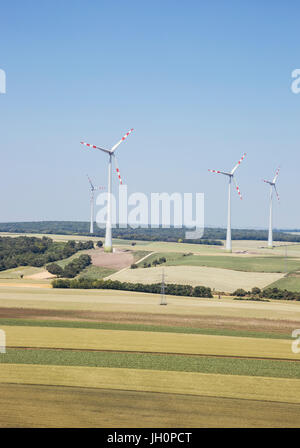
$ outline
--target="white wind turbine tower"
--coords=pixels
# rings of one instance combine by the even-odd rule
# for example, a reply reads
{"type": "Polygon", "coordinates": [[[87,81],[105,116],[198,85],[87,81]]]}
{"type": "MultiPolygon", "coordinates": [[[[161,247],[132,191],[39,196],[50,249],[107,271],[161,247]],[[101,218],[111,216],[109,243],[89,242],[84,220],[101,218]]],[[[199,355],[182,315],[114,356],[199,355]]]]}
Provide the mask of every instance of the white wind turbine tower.
{"type": "Polygon", "coordinates": [[[111,149],[106,149],[93,145],[89,144],[85,142],[79,142],[82,144],[89,147],[100,150],[108,154],[109,158],[108,171],[108,189],[107,212],[106,231],[104,249],[107,252],[112,252],[112,238],[111,225],[112,227],[111,218],[111,184],[112,162],[112,158],[114,158],[117,174],[122,185],[122,182],[119,170],[117,166],[115,151],[120,144],[124,141],[133,130],[132,129],[124,135],[121,140],[114,145],[111,149]]]}
{"type": "Polygon", "coordinates": [[[95,191],[102,190],[105,188],[100,186],[99,187],[95,187],[92,182],[89,176],[87,175],[90,186],[90,193],[91,191],[90,200],[90,233],[92,234],[94,233],[93,229],[94,219],[94,195],[95,191]]]}
{"type": "Polygon", "coordinates": [[[227,225],[226,246],[226,250],[229,252],[233,251],[232,250],[231,235],[231,184],[232,180],[233,180],[240,198],[241,199],[243,198],[242,197],[238,186],[235,180],[234,175],[235,172],[239,166],[246,155],[246,153],[245,152],[239,161],[231,171],[232,172],[226,172],[214,170],[208,170],[211,172],[215,173],[222,174],[228,177],[229,182],[228,193],[228,206],[227,225]]]}
{"type": "Polygon", "coordinates": [[[269,212],[269,223],[268,242],[268,246],[269,248],[273,248],[273,243],[272,224],[272,214],[273,194],[273,187],[274,189],[278,200],[279,202],[279,196],[276,187],[276,181],[278,177],[279,171],[279,167],[276,171],[273,181],[263,180],[266,183],[270,185],[270,193],[269,212]]]}

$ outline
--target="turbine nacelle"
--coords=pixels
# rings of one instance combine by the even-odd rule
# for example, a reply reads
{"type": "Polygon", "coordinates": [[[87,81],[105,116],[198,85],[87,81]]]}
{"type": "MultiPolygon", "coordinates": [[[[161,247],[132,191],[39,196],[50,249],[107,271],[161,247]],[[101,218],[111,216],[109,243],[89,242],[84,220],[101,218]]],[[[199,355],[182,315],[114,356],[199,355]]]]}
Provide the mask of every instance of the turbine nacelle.
{"type": "Polygon", "coordinates": [[[263,181],[271,186],[271,189],[273,186],[278,200],[279,202],[279,195],[276,188],[276,183],[279,173],[280,168],[278,168],[275,173],[274,179],[271,181],[270,181],[263,179],[263,181]]]}

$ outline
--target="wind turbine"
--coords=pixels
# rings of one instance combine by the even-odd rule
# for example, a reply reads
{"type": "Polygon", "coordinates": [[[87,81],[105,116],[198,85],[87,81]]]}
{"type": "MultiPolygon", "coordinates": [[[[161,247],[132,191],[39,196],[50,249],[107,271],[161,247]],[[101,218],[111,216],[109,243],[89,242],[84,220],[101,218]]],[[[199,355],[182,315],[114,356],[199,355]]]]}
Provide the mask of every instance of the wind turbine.
{"type": "Polygon", "coordinates": [[[92,182],[89,176],[87,174],[88,182],[89,180],[91,194],[90,199],[90,233],[93,234],[94,214],[94,195],[95,191],[101,190],[105,188],[100,186],[99,187],[95,187],[92,182]]]}
{"type": "Polygon", "coordinates": [[[108,154],[109,158],[108,171],[108,191],[107,212],[106,231],[104,249],[107,252],[112,252],[112,248],[111,215],[111,184],[112,162],[112,158],[114,158],[117,174],[120,182],[122,185],[122,182],[119,169],[117,165],[116,159],[115,152],[117,148],[128,136],[133,130],[132,129],[124,135],[121,140],[114,145],[111,149],[106,149],[84,142],[79,142],[82,144],[89,147],[100,150],[108,154]]]}
{"type": "Polygon", "coordinates": [[[231,235],[231,183],[233,179],[237,192],[241,200],[242,198],[242,194],[241,196],[240,190],[235,180],[234,175],[235,172],[240,165],[242,161],[246,155],[246,153],[244,153],[242,157],[231,171],[232,172],[227,172],[215,170],[207,170],[213,173],[222,174],[228,177],[229,182],[228,193],[228,206],[227,225],[226,246],[226,250],[229,252],[233,251],[232,250],[231,235]]]}
{"type": "Polygon", "coordinates": [[[278,177],[279,173],[279,168],[275,171],[275,175],[272,181],[265,180],[263,179],[264,182],[270,185],[270,192],[269,219],[269,223],[268,242],[268,246],[269,248],[273,248],[273,244],[272,225],[272,214],[273,194],[273,186],[278,200],[279,202],[279,196],[276,187],[276,181],[278,177]]]}

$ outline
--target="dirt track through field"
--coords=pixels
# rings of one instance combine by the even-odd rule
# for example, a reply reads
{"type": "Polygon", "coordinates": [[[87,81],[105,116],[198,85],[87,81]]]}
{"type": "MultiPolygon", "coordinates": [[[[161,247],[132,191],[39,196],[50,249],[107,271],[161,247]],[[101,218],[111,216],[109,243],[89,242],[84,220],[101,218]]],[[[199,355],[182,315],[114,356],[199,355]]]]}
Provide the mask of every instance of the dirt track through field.
{"type": "Polygon", "coordinates": [[[299,327],[299,321],[285,320],[277,320],[257,318],[243,318],[212,315],[190,315],[164,314],[154,314],[148,313],[145,317],[144,313],[109,312],[73,310],[58,310],[27,308],[0,308],[0,318],[11,318],[49,320],[83,321],[92,322],[105,322],[129,324],[158,325],[193,328],[243,330],[262,332],[271,332],[283,334],[290,334],[294,329],[299,327]]]}

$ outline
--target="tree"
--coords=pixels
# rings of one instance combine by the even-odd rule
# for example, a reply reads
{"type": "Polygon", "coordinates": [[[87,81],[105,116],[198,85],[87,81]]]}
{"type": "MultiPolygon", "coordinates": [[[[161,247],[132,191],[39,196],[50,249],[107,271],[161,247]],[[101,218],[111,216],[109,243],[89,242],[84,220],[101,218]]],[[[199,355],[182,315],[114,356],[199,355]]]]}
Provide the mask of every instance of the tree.
{"type": "Polygon", "coordinates": [[[63,272],[63,277],[70,278],[71,278],[75,277],[78,273],[79,272],[77,267],[76,264],[77,263],[72,262],[68,264],[67,264],[64,269],[63,272]]]}
{"type": "Polygon", "coordinates": [[[63,275],[63,270],[61,266],[60,266],[56,263],[52,263],[48,265],[47,264],[46,268],[48,272],[54,275],[58,276],[58,277],[63,275]]]}
{"type": "Polygon", "coordinates": [[[131,269],[135,269],[138,268],[137,264],[133,263],[132,265],[131,263],[131,269]]]}
{"type": "Polygon", "coordinates": [[[235,291],[234,291],[232,295],[235,296],[242,297],[246,296],[247,292],[244,289],[240,288],[238,289],[235,291]]]}
{"type": "Polygon", "coordinates": [[[259,295],[261,293],[261,289],[257,287],[253,287],[251,291],[251,294],[254,295],[259,295]]]}

